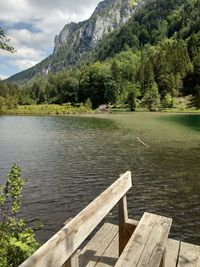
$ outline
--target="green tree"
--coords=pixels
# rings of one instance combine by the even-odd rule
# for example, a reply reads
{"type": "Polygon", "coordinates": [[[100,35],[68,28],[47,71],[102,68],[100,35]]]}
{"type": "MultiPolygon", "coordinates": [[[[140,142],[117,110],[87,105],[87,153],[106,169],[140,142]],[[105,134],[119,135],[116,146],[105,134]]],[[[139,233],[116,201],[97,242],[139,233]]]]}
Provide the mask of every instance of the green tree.
{"type": "Polygon", "coordinates": [[[62,103],[66,103],[68,102],[73,103],[77,102],[78,94],[78,87],[79,83],[77,79],[73,77],[68,76],[60,81],[59,87],[59,91],[60,101],[62,103]]]}
{"type": "Polygon", "coordinates": [[[4,98],[0,96],[0,114],[3,114],[4,113],[6,109],[6,105],[5,100],[4,98]]]}
{"type": "Polygon", "coordinates": [[[157,84],[156,83],[155,81],[154,84],[146,91],[144,96],[142,100],[142,101],[147,108],[151,111],[156,111],[160,104],[160,97],[157,84]]]}
{"type": "Polygon", "coordinates": [[[25,223],[23,219],[18,218],[18,214],[21,206],[21,192],[24,185],[24,181],[21,176],[21,171],[19,167],[14,164],[11,170],[8,175],[6,184],[0,187],[0,267],[16,267],[20,264],[34,252],[39,246],[35,239],[33,229],[25,227],[25,223]]]}
{"type": "Polygon", "coordinates": [[[117,84],[118,83],[120,82],[120,69],[118,61],[115,59],[114,59],[111,64],[111,70],[113,78],[117,84]]]}
{"type": "Polygon", "coordinates": [[[6,100],[5,98],[6,109],[10,110],[11,109],[16,109],[18,107],[18,103],[16,98],[12,96],[7,96],[6,100]]]}
{"type": "Polygon", "coordinates": [[[196,92],[195,93],[194,100],[194,104],[197,109],[200,109],[200,86],[196,86],[195,90],[196,92]]]}
{"type": "Polygon", "coordinates": [[[141,85],[141,91],[142,95],[144,95],[146,91],[150,88],[151,88],[155,81],[154,67],[152,62],[149,59],[145,64],[142,60],[141,64],[142,63],[139,69],[138,74],[138,79],[141,85]]]}
{"type": "Polygon", "coordinates": [[[167,73],[173,73],[175,76],[179,74],[181,77],[182,79],[186,74],[186,73],[192,70],[192,67],[189,55],[188,56],[188,51],[187,46],[185,41],[181,40],[178,41],[170,42],[167,48],[165,56],[166,58],[166,64],[167,62],[166,69],[167,73]]]}
{"type": "Polygon", "coordinates": [[[163,108],[173,108],[174,104],[174,100],[171,94],[169,93],[167,93],[164,97],[161,102],[163,108]]]}
{"type": "Polygon", "coordinates": [[[97,62],[94,64],[86,67],[83,71],[82,78],[81,76],[80,87],[79,98],[83,103],[89,97],[91,100],[93,107],[93,108],[97,108],[98,106],[102,104],[115,103],[117,96],[117,87],[115,82],[113,79],[112,72],[109,65],[100,63],[101,62],[97,62]]]}
{"type": "Polygon", "coordinates": [[[30,93],[31,98],[36,102],[34,103],[39,103],[40,89],[39,85],[35,82],[34,82],[31,88],[30,93]]]}
{"type": "Polygon", "coordinates": [[[87,99],[84,104],[86,108],[91,109],[92,109],[92,103],[90,99],[91,98],[87,98],[87,99]]]}
{"type": "Polygon", "coordinates": [[[140,95],[140,85],[138,83],[134,84],[136,83],[132,83],[128,81],[126,83],[126,89],[125,89],[128,93],[127,97],[127,101],[130,111],[135,111],[137,109],[138,105],[137,99],[140,95]]]}
{"type": "Polygon", "coordinates": [[[16,50],[11,46],[9,44],[10,40],[7,38],[6,37],[6,36],[3,29],[1,27],[0,29],[0,49],[2,49],[10,52],[12,53],[16,50]]]}

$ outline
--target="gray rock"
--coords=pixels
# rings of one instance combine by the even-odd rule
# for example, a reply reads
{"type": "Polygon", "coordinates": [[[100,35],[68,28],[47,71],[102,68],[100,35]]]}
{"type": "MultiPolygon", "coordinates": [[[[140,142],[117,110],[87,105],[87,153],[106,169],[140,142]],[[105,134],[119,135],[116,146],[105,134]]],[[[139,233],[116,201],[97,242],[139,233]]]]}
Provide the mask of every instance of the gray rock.
{"type": "Polygon", "coordinates": [[[131,5],[131,0],[104,0],[98,4],[95,10],[89,19],[82,22],[76,23],[72,22],[64,26],[64,27],[59,34],[55,36],[53,54],[35,66],[29,69],[10,77],[11,81],[21,81],[22,83],[38,75],[46,75],[51,72],[56,72],[65,69],[69,69],[83,61],[88,61],[93,50],[101,39],[116,29],[117,29],[124,25],[131,17],[134,14],[135,10],[141,8],[144,3],[151,0],[136,0],[136,5],[131,5]]]}
{"type": "Polygon", "coordinates": [[[76,47],[78,43],[84,44],[84,47],[81,47],[81,51],[84,50],[88,50],[88,48],[93,48],[98,42],[104,36],[111,32],[117,28],[125,24],[132,15],[134,13],[134,9],[131,5],[129,0],[106,0],[99,3],[91,17],[87,20],[83,22],[79,23],[70,23],[64,26],[60,34],[55,37],[55,41],[54,54],[57,52],[60,47],[69,43],[72,47],[74,46],[76,47]]]}

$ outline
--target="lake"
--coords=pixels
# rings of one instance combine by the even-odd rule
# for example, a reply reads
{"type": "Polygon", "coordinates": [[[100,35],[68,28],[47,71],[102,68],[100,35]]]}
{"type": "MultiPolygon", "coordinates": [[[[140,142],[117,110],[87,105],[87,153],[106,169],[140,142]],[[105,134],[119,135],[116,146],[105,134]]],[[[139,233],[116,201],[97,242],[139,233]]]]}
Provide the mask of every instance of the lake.
{"type": "MultiPolygon", "coordinates": [[[[85,117],[67,116],[0,116],[0,182],[5,181],[5,177],[15,161],[21,168],[24,176],[27,180],[23,193],[23,203],[21,215],[25,217],[29,225],[41,222],[45,225],[37,234],[40,241],[44,242],[61,228],[67,219],[74,216],[80,211],[113,182],[118,178],[120,174],[128,170],[132,172],[133,187],[128,194],[128,201],[129,217],[139,219],[145,211],[166,215],[173,218],[171,237],[200,245],[200,115],[196,114],[133,113],[124,114],[98,115],[85,117]],[[144,142],[147,146],[137,140],[144,142]]],[[[117,208],[107,216],[106,221],[117,222],[117,208]]]]}

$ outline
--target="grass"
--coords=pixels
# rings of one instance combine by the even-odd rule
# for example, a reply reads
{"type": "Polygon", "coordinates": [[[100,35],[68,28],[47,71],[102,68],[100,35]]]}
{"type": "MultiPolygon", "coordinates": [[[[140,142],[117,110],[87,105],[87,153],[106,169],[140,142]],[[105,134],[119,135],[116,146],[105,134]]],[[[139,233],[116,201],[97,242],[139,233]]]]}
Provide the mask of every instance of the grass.
{"type": "MultiPolygon", "coordinates": [[[[198,109],[192,106],[193,97],[191,96],[187,96],[183,97],[180,97],[174,98],[174,107],[172,108],[165,108],[161,107],[156,110],[159,112],[178,113],[200,113],[200,109],[198,109]]],[[[110,109],[112,113],[123,112],[129,112],[131,111],[127,108],[129,107],[125,107],[122,105],[118,105],[115,107],[111,106],[110,109]]],[[[146,112],[150,111],[146,108],[144,107],[139,106],[136,111],[139,112],[146,112]]]]}
{"type": "MultiPolygon", "coordinates": [[[[88,107],[81,104],[81,105],[77,106],[73,106],[70,104],[64,104],[60,105],[52,104],[42,104],[40,105],[28,105],[18,106],[18,108],[11,110],[5,110],[7,111],[3,113],[9,115],[53,115],[60,114],[58,115],[70,114],[92,114],[98,111],[94,111],[88,107]]],[[[159,108],[158,110],[159,112],[178,113],[200,113],[200,109],[197,109],[193,107],[191,107],[191,98],[190,96],[188,97],[180,97],[175,99],[174,107],[172,108],[159,108]]],[[[130,112],[127,108],[121,105],[114,106],[116,107],[110,106],[109,110],[113,113],[124,112],[130,112]]],[[[139,112],[145,112],[149,111],[145,108],[141,108],[141,107],[136,110],[139,112]]]]}
{"type": "Polygon", "coordinates": [[[192,104],[193,100],[193,98],[190,94],[190,96],[180,97],[174,98],[174,107],[172,108],[162,108],[159,110],[163,112],[184,113],[200,113],[200,109],[195,108],[192,104]]]}
{"type": "Polygon", "coordinates": [[[7,115],[52,115],[61,114],[59,115],[66,114],[77,114],[92,113],[93,111],[89,108],[83,105],[78,106],[78,107],[70,105],[70,104],[59,105],[53,104],[43,104],[39,105],[28,105],[18,106],[18,109],[8,110],[6,112],[7,115]]]}
{"type": "Polygon", "coordinates": [[[172,108],[168,109],[164,109],[158,110],[162,112],[173,113],[200,113],[200,109],[190,108],[181,109],[175,108],[172,108]]]}

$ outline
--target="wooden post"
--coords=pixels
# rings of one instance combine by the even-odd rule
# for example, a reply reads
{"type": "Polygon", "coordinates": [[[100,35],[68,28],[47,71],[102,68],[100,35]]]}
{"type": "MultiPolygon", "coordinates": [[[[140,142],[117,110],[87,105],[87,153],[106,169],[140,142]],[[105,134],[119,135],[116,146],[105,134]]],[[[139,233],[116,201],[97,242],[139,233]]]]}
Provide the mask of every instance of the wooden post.
{"type": "Polygon", "coordinates": [[[165,267],[165,259],[166,253],[166,249],[165,249],[161,260],[160,267],[165,267]]]}
{"type": "Polygon", "coordinates": [[[62,267],[79,267],[79,263],[78,252],[77,250],[65,263],[62,267]]]}
{"type": "Polygon", "coordinates": [[[134,231],[137,225],[137,222],[128,219],[128,214],[127,203],[126,194],[124,197],[123,196],[119,202],[119,256],[120,256],[125,247],[134,231]]]}

